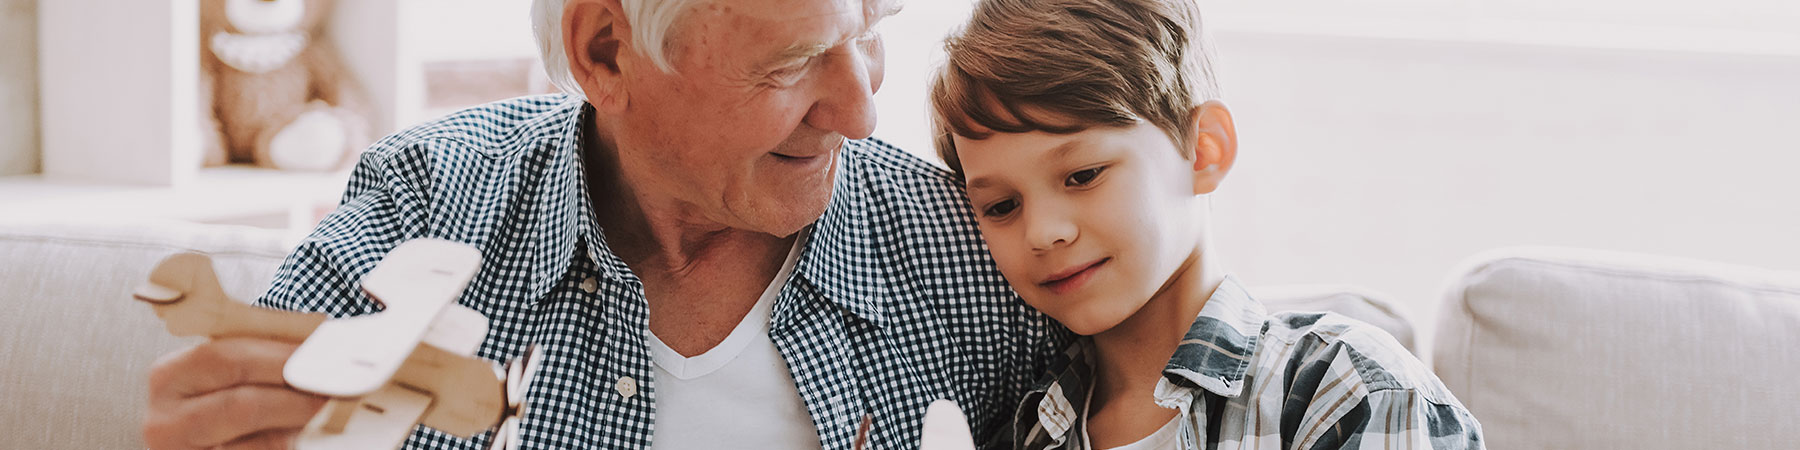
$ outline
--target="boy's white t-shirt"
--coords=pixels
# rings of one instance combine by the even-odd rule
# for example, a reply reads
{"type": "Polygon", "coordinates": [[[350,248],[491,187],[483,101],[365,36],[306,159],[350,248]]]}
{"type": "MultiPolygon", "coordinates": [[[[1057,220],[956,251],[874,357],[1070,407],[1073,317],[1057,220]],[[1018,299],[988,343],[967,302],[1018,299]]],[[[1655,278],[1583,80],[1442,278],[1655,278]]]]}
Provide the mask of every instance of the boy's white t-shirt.
{"type": "MultiPolygon", "coordinates": [[[[1179,425],[1182,415],[1176,414],[1171,420],[1151,434],[1137,441],[1122,446],[1110,448],[1105,450],[1161,450],[1178,449],[1179,425]]],[[[1089,449],[1095,448],[1090,439],[1091,434],[1088,429],[1088,422],[1084,419],[1081,423],[1081,430],[1082,448],[1089,449]]],[[[1092,403],[1093,390],[1090,387],[1081,416],[1086,417],[1089,413],[1087,409],[1092,403]]]]}
{"type": "MultiPolygon", "coordinates": [[[[1182,417],[1178,414],[1155,432],[1135,442],[1121,446],[1112,448],[1107,450],[1158,450],[1177,449],[1179,433],[1179,421],[1182,417]]],[[[1083,440],[1090,436],[1085,428],[1087,422],[1083,422],[1083,440]]],[[[1084,442],[1086,448],[1093,448],[1091,442],[1084,442]]]]}
{"type": "Polygon", "coordinates": [[[805,239],[804,235],[795,243],[781,269],[753,307],[731,333],[717,346],[691,358],[683,356],[665,344],[652,333],[646,333],[653,354],[656,388],[656,414],[651,448],[657,450],[718,449],[741,448],[819,449],[822,444],[786,363],[769,337],[770,316],[775,299],[791,275],[805,239]]]}

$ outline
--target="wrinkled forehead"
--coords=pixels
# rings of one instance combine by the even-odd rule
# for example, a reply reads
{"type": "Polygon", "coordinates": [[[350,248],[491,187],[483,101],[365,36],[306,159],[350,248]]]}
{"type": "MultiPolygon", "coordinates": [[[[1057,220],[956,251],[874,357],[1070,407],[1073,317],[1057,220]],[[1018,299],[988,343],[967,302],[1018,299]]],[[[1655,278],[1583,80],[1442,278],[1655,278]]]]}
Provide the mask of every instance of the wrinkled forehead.
{"type": "Polygon", "coordinates": [[[778,64],[783,61],[808,58],[865,33],[878,21],[898,11],[901,0],[710,0],[694,7],[678,34],[676,46],[690,51],[689,55],[707,60],[709,65],[758,67],[778,64]]]}
{"type": "Polygon", "coordinates": [[[863,28],[897,11],[901,0],[708,0],[697,5],[691,10],[689,23],[704,29],[700,34],[721,34],[743,38],[753,37],[766,40],[787,39],[805,39],[807,34],[850,32],[863,28]]]}
{"type": "Polygon", "coordinates": [[[780,22],[815,20],[837,17],[860,19],[873,19],[897,8],[902,0],[707,0],[696,6],[698,12],[705,14],[732,16],[761,21],[780,22]]]}

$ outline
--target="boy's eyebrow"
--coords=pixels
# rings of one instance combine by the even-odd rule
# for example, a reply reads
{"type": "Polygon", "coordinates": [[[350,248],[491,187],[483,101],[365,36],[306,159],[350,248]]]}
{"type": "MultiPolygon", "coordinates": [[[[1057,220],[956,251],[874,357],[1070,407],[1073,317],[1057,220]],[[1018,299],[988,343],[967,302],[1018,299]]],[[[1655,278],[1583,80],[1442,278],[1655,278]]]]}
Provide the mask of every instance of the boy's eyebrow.
{"type": "Polygon", "coordinates": [[[972,190],[975,189],[982,189],[990,187],[994,182],[988,177],[981,177],[979,178],[972,179],[966,184],[966,189],[972,190]]]}
{"type": "MultiPolygon", "coordinates": [[[[1059,160],[1064,159],[1071,153],[1080,148],[1086,143],[1084,139],[1076,138],[1060,144],[1050,150],[1047,155],[1047,159],[1059,160]]],[[[969,180],[966,185],[966,189],[979,189],[991,187],[994,182],[990,177],[977,177],[969,180]]]]}
{"type": "Polygon", "coordinates": [[[1053,159],[1064,159],[1071,153],[1085,143],[1083,139],[1079,138],[1075,138],[1065,142],[1052,149],[1048,156],[1053,159]]]}

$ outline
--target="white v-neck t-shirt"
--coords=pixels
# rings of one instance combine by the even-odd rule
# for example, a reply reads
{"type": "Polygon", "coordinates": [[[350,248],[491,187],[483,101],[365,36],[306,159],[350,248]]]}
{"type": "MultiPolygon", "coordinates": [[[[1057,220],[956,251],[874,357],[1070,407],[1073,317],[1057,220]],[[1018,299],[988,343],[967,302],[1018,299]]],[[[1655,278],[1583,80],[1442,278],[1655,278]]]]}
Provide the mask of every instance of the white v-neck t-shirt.
{"type": "Polygon", "coordinates": [[[781,269],[753,307],[727,337],[715,347],[693,357],[684,357],[651,333],[647,333],[653,359],[656,388],[655,422],[651,448],[656,450],[723,449],[742,448],[819,449],[822,445],[817,430],[799,394],[787,364],[769,337],[771,311],[776,298],[794,270],[798,255],[806,239],[804,233],[789,253],[781,269]]]}

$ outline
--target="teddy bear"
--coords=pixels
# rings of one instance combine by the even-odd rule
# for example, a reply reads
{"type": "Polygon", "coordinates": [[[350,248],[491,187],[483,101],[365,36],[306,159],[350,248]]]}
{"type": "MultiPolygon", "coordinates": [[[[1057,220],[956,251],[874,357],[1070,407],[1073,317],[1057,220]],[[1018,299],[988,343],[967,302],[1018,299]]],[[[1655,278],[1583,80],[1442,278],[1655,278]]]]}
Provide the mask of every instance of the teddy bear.
{"type": "Polygon", "coordinates": [[[369,141],[369,100],[354,80],[340,55],[322,32],[325,19],[330,16],[331,0],[201,0],[200,7],[202,58],[200,93],[202,129],[202,161],[205,165],[246,164],[279,169],[322,171],[345,168],[369,141]]]}

